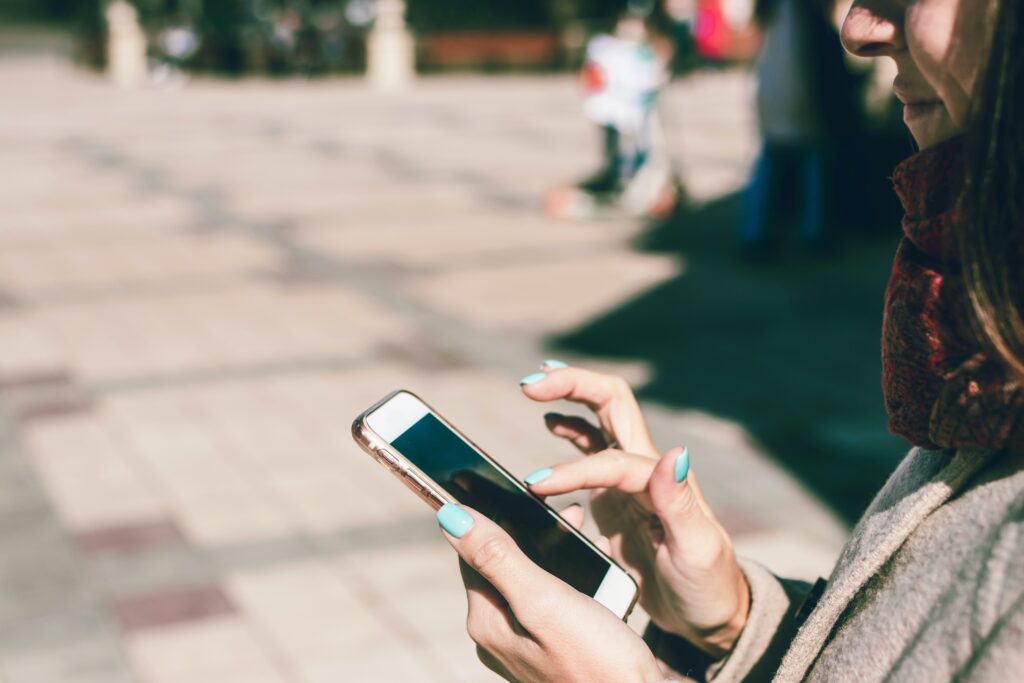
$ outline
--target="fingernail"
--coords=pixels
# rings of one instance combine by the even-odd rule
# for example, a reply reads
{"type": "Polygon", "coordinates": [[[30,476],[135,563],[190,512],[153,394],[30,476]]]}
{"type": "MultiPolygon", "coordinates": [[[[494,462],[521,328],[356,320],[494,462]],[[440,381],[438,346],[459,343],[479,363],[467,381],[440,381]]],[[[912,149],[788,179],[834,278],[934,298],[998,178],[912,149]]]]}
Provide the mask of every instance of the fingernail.
{"type": "Polygon", "coordinates": [[[526,476],[524,480],[526,484],[531,485],[537,484],[550,476],[553,472],[551,467],[539,469],[526,476]]]}
{"type": "Polygon", "coordinates": [[[677,457],[675,464],[675,481],[679,483],[683,482],[687,477],[690,466],[690,459],[688,449],[684,448],[683,452],[677,457]]]}
{"type": "Polygon", "coordinates": [[[464,536],[473,526],[473,518],[457,504],[447,503],[436,512],[436,517],[441,527],[449,534],[457,538],[464,536]]]}
{"type": "Polygon", "coordinates": [[[553,359],[549,359],[542,362],[542,367],[546,367],[552,369],[561,369],[569,367],[567,364],[561,361],[553,359]]]}
{"type": "Polygon", "coordinates": [[[528,385],[533,384],[542,380],[548,376],[542,372],[538,372],[526,376],[521,379],[519,383],[521,385],[528,385]]]}

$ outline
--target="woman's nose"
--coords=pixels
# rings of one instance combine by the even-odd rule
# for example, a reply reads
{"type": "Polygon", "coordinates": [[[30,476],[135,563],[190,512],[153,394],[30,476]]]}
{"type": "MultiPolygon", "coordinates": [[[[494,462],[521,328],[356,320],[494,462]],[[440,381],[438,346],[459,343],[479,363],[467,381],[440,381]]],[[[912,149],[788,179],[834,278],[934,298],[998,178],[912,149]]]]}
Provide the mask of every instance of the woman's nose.
{"type": "Polygon", "coordinates": [[[863,57],[890,56],[904,48],[902,17],[902,11],[893,0],[855,0],[844,21],[841,32],[843,46],[852,54],[863,57]]]}

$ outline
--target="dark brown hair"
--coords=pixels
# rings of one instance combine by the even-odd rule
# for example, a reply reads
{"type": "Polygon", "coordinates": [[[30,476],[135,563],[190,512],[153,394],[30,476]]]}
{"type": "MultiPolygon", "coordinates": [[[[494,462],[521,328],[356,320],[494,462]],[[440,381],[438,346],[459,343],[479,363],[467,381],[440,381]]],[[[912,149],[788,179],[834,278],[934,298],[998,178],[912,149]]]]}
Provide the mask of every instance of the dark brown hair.
{"type": "Polygon", "coordinates": [[[981,76],[970,135],[967,177],[963,206],[967,217],[960,235],[963,272],[977,330],[983,342],[1017,377],[1024,378],[1024,24],[1023,0],[999,0],[988,64],[981,76]]]}

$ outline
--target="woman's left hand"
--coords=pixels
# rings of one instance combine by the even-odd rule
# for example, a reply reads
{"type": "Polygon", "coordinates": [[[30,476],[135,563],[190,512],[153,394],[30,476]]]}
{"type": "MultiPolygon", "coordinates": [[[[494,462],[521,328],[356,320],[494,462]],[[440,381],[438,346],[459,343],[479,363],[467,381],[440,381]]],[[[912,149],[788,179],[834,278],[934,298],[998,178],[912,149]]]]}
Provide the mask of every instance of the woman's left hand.
{"type": "Polygon", "coordinates": [[[529,559],[506,532],[490,520],[470,508],[449,503],[438,512],[438,518],[449,542],[458,553],[468,601],[467,628],[483,664],[509,681],[557,683],[652,683],[665,679],[654,657],[641,638],[607,608],[540,568],[529,559]]]}

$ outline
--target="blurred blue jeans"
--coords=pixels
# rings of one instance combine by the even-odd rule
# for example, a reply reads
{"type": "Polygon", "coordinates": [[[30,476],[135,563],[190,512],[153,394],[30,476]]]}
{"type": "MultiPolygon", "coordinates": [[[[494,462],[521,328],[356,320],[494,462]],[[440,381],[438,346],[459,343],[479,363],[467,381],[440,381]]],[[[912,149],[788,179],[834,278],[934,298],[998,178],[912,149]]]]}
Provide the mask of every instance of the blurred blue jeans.
{"type": "Polygon", "coordinates": [[[740,247],[752,249],[768,246],[778,240],[778,223],[784,206],[796,200],[800,219],[801,235],[806,242],[819,245],[827,240],[830,205],[829,154],[824,145],[809,143],[787,143],[765,142],[754,168],[753,175],[745,196],[743,217],[740,227],[740,247]]]}

